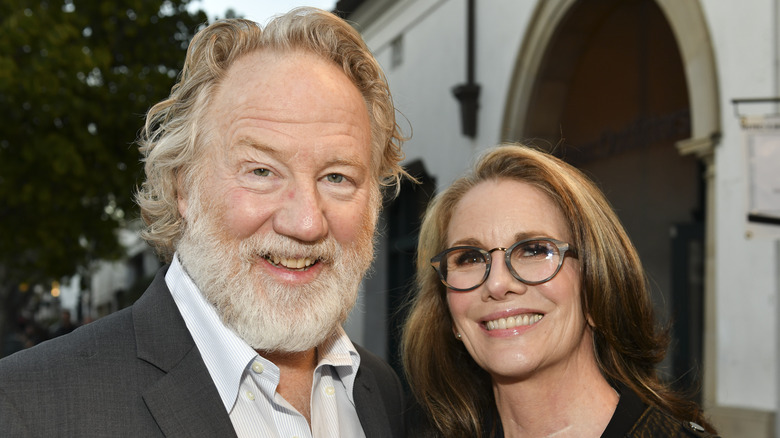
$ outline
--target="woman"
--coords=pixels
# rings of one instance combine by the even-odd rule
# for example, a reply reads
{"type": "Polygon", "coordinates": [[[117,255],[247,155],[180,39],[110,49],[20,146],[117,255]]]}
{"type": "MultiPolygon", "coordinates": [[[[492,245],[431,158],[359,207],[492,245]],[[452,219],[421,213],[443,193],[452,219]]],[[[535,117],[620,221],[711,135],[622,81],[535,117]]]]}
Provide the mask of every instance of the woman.
{"type": "Polygon", "coordinates": [[[469,175],[459,179],[433,201],[422,224],[417,263],[417,291],[401,342],[408,381],[429,422],[430,435],[448,437],[477,437],[564,436],[568,437],[655,436],[712,436],[713,430],[695,403],[685,400],[658,379],[655,366],[663,359],[668,343],[667,333],[657,331],[644,272],[633,245],[602,193],[582,173],[555,157],[523,146],[507,145],[486,152],[469,175]]]}

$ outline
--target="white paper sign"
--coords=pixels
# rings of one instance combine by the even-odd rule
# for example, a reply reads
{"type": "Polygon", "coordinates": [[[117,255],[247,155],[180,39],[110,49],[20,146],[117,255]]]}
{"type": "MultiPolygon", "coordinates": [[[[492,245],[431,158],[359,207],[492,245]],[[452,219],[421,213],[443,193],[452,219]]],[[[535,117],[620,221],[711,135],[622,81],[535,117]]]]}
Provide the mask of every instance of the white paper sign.
{"type": "Polygon", "coordinates": [[[780,131],[772,133],[763,133],[754,135],[749,145],[751,181],[751,191],[749,211],[751,215],[757,215],[780,220],[780,131]]]}
{"type": "Polygon", "coordinates": [[[756,237],[780,238],[780,117],[774,116],[770,117],[753,116],[743,118],[742,123],[746,150],[748,169],[748,199],[747,212],[748,230],[756,237]]]}

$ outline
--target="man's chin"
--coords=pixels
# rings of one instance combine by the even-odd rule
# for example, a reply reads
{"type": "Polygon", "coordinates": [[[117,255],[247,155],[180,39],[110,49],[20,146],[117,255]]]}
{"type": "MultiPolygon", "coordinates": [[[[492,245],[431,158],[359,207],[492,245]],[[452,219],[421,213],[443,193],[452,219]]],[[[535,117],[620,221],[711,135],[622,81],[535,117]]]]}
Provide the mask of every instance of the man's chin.
{"type": "Polygon", "coordinates": [[[277,333],[271,337],[266,333],[264,335],[256,334],[254,337],[252,334],[236,332],[249,346],[256,350],[271,353],[291,354],[309,351],[321,345],[336,333],[336,326],[328,330],[319,330],[315,333],[302,333],[299,329],[290,334],[277,333]]]}

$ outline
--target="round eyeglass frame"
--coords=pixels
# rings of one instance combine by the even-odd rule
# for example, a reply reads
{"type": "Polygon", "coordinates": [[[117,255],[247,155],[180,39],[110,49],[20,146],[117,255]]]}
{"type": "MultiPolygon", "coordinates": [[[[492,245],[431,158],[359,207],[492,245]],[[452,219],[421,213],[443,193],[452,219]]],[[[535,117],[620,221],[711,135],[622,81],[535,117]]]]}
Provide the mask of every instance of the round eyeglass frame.
{"type": "Polygon", "coordinates": [[[458,246],[446,249],[430,259],[431,265],[437,273],[442,283],[448,288],[454,291],[462,292],[471,291],[481,286],[486,281],[489,276],[492,265],[492,253],[495,251],[504,251],[504,261],[507,267],[514,278],[523,283],[529,285],[536,285],[544,283],[554,278],[560,270],[567,254],[571,257],[577,259],[578,255],[576,249],[568,243],[550,238],[532,238],[520,240],[507,248],[497,247],[490,250],[486,250],[475,246],[458,246]],[[539,241],[550,242],[558,249],[560,256],[558,265],[551,275],[544,279],[537,281],[529,281],[520,277],[515,270],[511,263],[511,255],[515,248],[523,244],[534,241],[539,241]],[[471,249],[479,252],[485,257],[486,268],[483,277],[475,286],[468,288],[458,288],[454,287],[447,282],[440,268],[441,261],[448,253],[463,249],[471,249]]]}

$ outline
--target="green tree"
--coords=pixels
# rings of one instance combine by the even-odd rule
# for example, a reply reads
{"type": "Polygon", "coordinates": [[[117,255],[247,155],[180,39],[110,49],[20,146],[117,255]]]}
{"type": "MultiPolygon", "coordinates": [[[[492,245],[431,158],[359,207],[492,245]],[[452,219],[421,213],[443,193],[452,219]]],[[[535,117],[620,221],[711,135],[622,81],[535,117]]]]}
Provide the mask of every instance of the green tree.
{"type": "Polygon", "coordinates": [[[181,68],[189,40],[208,19],[203,12],[190,13],[186,7],[190,0],[0,0],[0,167],[0,345],[8,323],[29,295],[19,291],[19,284],[47,283],[86,269],[96,260],[118,257],[122,252],[115,232],[138,214],[131,198],[143,170],[135,141],[148,107],[167,96],[181,68]]]}

